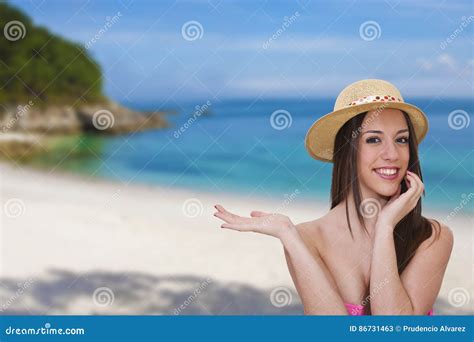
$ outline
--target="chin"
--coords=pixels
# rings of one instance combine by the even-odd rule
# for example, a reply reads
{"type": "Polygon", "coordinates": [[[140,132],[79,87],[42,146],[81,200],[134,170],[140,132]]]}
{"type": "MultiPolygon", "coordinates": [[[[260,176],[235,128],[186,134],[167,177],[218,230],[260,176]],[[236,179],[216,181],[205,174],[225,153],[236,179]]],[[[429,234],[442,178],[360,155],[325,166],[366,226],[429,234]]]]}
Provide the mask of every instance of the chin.
{"type": "Polygon", "coordinates": [[[384,184],[382,185],[378,184],[373,188],[375,193],[382,197],[391,197],[396,194],[396,193],[398,190],[399,184],[394,184],[390,185],[384,184]]]}

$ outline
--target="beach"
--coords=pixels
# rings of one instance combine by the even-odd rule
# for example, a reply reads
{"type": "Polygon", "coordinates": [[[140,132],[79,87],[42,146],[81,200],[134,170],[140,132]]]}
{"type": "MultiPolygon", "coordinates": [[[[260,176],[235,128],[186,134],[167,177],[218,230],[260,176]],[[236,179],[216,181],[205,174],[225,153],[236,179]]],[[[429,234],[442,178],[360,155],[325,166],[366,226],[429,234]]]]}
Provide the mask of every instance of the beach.
{"type": "MultiPolygon", "coordinates": [[[[213,216],[215,204],[219,203],[237,214],[248,215],[252,209],[287,214],[294,223],[309,221],[323,215],[328,209],[327,203],[281,197],[268,198],[254,193],[250,196],[217,193],[172,187],[150,186],[66,173],[59,170],[41,171],[13,164],[0,163],[2,212],[1,229],[1,280],[0,297],[3,313],[18,314],[301,314],[302,309],[287,269],[281,244],[277,239],[252,233],[241,233],[220,228],[221,221],[213,216]],[[275,294],[279,290],[284,302],[275,302],[275,294]]],[[[448,224],[454,233],[455,246],[435,308],[435,314],[473,314],[473,284],[472,269],[473,247],[472,218],[460,212],[451,217],[448,224]]],[[[449,213],[428,211],[423,215],[443,221],[449,213]]]]}

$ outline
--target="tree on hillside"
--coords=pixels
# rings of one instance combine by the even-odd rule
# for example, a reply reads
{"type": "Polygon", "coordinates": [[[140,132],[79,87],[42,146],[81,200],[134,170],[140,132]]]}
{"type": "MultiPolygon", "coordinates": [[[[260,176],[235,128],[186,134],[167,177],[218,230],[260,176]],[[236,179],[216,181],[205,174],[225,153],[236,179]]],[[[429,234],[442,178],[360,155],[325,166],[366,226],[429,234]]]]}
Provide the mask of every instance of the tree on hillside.
{"type": "Polygon", "coordinates": [[[51,33],[47,29],[34,25],[30,18],[17,9],[6,3],[0,3],[0,103],[20,103],[26,101],[38,99],[45,103],[78,103],[83,101],[92,102],[100,101],[103,97],[102,92],[102,78],[100,68],[81,45],[71,42],[51,33]]]}

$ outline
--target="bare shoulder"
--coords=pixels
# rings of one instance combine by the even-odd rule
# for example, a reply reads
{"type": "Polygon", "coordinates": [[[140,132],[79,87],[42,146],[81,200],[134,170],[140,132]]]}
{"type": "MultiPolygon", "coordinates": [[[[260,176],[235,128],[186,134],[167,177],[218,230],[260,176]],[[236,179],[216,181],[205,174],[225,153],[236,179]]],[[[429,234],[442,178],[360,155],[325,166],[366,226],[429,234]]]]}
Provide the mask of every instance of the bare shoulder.
{"type": "Polygon", "coordinates": [[[296,225],[296,229],[304,242],[310,249],[313,254],[319,254],[322,243],[321,242],[321,219],[319,218],[317,219],[300,223],[296,225]]]}
{"type": "Polygon", "coordinates": [[[320,219],[317,219],[309,221],[300,223],[296,225],[296,227],[299,233],[304,240],[312,240],[318,237],[320,233],[320,219]]]}
{"type": "Polygon", "coordinates": [[[328,238],[332,234],[328,234],[328,227],[334,227],[334,224],[331,223],[333,214],[332,215],[331,211],[325,215],[317,219],[297,224],[296,227],[300,235],[306,244],[310,245],[320,251],[326,243],[328,238]]]}
{"type": "Polygon", "coordinates": [[[429,248],[434,247],[442,252],[450,254],[453,247],[454,241],[454,236],[453,232],[450,227],[443,223],[433,219],[428,219],[431,224],[432,232],[431,236],[427,239],[420,245],[420,249],[425,249],[429,248]]]}

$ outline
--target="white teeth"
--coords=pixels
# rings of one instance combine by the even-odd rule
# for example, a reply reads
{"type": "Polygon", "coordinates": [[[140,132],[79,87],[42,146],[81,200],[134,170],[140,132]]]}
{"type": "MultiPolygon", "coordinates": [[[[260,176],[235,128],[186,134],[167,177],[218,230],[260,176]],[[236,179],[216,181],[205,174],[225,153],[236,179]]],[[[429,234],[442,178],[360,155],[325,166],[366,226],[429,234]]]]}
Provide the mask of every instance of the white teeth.
{"type": "Polygon", "coordinates": [[[380,174],[387,175],[392,175],[396,174],[398,170],[396,169],[391,169],[379,168],[381,169],[376,169],[376,172],[380,174]]]}

